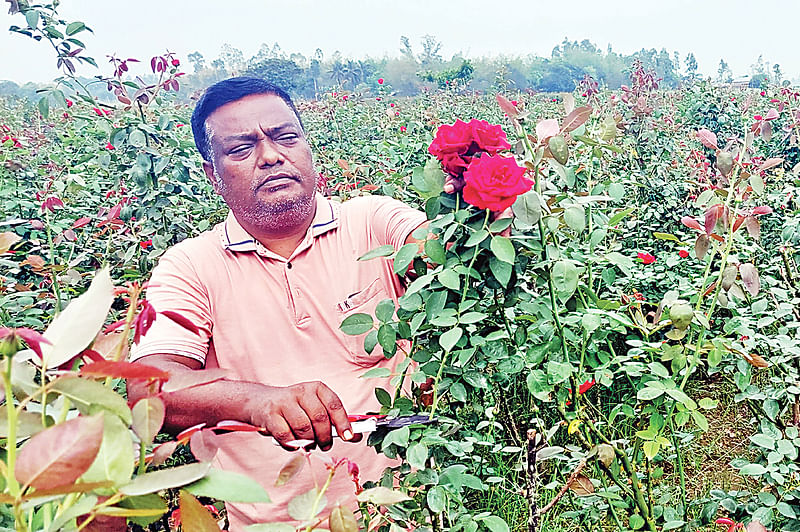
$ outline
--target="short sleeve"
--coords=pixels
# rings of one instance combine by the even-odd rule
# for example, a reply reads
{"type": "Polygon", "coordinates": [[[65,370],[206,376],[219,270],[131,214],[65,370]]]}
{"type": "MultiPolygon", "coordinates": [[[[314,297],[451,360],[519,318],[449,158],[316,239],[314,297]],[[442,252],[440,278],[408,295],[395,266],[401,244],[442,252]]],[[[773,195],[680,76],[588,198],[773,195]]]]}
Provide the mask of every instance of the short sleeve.
{"type": "Polygon", "coordinates": [[[153,272],[147,288],[146,297],[158,314],[150,329],[131,350],[130,360],[133,361],[154,354],[171,354],[185,356],[199,361],[204,364],[209,347],[212,329],[210,299],[205,287],[187,255],[178,247],[169,250],[164,254],[153,272]],[[199,334],[185,328],[161,313],[165,311],[173,311],[184,317],[198,328],[199,334]]]}
{"type": "Polygon", "coordinates": [[[404,245],[406,240],[411,233],[426,221],[425,214],[395,199],[383,196],[371,196],[371,208],[368,214],[368,224],[375,239],[383,245],[388,244],[398,249],[404,245]]]}

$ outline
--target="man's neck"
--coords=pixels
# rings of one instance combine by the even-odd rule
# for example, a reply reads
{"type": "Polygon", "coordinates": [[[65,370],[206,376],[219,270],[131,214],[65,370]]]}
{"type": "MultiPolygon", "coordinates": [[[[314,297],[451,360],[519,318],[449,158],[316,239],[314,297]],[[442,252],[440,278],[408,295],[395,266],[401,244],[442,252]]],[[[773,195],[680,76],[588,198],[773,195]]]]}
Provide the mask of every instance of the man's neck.
{"type": "Polygon", "coordinates": [[[242,227],[265,247],[272,252],[282,257],[287,258],[296,250],[305,237],[313,221],[316,211],[317,206],[316,201],[310,215],[299,224],[288,224],[281,227],[279,231],[271,231],[263,227],[253,226],[237,219],[242,227]]]}

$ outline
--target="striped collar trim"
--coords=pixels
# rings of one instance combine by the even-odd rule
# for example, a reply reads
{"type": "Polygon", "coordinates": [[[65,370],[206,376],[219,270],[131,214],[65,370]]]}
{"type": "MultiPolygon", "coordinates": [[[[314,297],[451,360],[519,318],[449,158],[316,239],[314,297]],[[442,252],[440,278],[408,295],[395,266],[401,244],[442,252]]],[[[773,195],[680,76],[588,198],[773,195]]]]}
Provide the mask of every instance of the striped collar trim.
{"type": "MultiPolygon", "coordinates": [[[[239,252],[257,251],[264,247],[239,224],[232,212],[229,212],[225,221],[220,227],[220,234],[221,244],[224,249],[239,252]]],[[[316,197],[316,212],[309,230],[310,236],[314,238],[338,227],[341,207],[339,203],[330,200],[318,193],[316,197]]]]}

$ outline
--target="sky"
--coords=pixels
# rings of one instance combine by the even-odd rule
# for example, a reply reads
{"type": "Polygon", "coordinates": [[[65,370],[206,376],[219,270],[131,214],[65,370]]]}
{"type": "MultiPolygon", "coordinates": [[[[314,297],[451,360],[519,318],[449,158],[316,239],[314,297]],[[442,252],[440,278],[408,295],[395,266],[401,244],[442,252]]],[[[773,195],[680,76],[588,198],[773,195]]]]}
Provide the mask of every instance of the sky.
{"type": "MultiPolygon", "coordinates": [[[[346,57],[398,56],[401,36],[406,35],[418,52],[422,35],[433,34],[443,45],[441,52],[445,59],[459,52],[466,57],[539,55],[549,57],[552,49],[566,37],[572,40],[588,39],[604,51],[610,44],[615,51],[628,54],[645,47],[679,52],[682,63],[688,51],[695,54],[701,74],[715,76],[721,57],[728,63],[736,77],[749,75],[751,66],[761,54],[771,64],[779,63],[786,79],[800,78],[800,56],[795,49],[796,22],[800,17],[800,2],[793,0],[659,0],[572,0],[568,1],[514,0],[491,2],[484,0],[282,0],[157,0],[63,0],[58,12],[69,21],[80,20],[94,30],[94,34],[81,33],[89,55],[96,59],[102,70],[83,66],[80,75],[110,74],[105,54],[145,59],[169,49],[185,62],[188,54],[198,50],[208,61],[217,58],[223,43],[242,50],[246,58],[255,54],[262,43],[278,43],[283,50],[311,56],[318,47],[329,57],[337,49],[346,57]]],[[[8,16],[4,1],[0,7],[0,80],[47,82],[58,76],[54,55],[48,45],[7,31],[8,25],[25,25],[22,15],[8,16]]]]}

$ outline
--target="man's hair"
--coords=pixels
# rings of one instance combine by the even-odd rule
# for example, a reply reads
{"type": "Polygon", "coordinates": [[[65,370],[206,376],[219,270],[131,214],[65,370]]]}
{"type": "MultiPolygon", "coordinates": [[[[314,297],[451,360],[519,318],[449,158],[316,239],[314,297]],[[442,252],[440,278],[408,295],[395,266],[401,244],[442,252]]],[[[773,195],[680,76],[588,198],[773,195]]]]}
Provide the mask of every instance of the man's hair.
{"type": "Polygon", "coordinates": [[[281,88],[262,79],[251,77],[235,77],[218,82],[207,88],[197,103],[193,112],[191,120],[191,125],[195,143],[197,148],[204,160],[212,161],[211,139],[206,126],[206,120],[217,109],[228,103],[236,101],[253,94],[272,94],[281,98],[294,113],[298,120],[302,129],[303,125],[299,114],[288,93],[281,88]]]}

